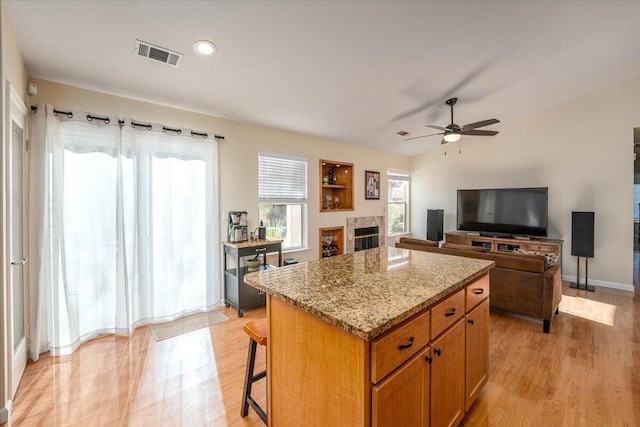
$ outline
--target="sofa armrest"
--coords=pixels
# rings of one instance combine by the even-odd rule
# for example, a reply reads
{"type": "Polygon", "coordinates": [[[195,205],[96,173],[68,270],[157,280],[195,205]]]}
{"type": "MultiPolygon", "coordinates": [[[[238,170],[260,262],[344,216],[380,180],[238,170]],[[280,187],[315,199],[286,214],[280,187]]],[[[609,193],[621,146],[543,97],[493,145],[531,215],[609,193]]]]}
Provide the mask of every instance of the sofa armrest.
{"type": "Polygon", "coordinates": [[[543,319],[550,321],[555,313],[562,298],[562,290],[561,267],[559,262],[558,262],[546,270],[543,275],[543,319]]]}

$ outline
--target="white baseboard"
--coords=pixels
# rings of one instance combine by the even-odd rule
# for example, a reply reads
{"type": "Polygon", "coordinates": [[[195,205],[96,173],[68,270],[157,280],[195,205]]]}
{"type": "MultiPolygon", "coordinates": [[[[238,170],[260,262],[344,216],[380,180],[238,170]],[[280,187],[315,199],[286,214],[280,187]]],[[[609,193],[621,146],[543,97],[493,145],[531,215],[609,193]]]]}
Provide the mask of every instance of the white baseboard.
{"type": "Polygon", "coordinates": [[[8,423],[11,407],[12,400],[8,400],[5,405],[4,407],[0,408],[0,425],[3,424],[8,423]]]}
{"type": "MultiPolygon", "coordinates": [[[[631,292],[635,292],[634,286],[629,284],[625,284],[613,282],[601,281],[602,280],[589,279],[589,285],[591,285],[608,288],[622,290],[631,292]]],[[[576,282],[576,276],[562,275],[562,280],[574,283],[576,282]]],[[[581,285],[585,285],[584,278],[585,277],[581,277],[581,285]]]]}

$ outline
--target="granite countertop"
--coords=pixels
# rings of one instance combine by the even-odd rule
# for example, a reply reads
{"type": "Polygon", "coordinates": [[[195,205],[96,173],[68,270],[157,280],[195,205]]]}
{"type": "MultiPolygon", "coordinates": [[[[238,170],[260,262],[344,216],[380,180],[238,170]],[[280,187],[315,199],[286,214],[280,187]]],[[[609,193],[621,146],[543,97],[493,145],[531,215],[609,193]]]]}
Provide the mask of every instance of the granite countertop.
{"type": "Polygon", "coordinates": [[[404,320],[421,311],[487,272],[496,264],[492,261],[389,247],[381,247],[373,249],[292,265],[272,270],[252,273],[244,276],[246,283],[274,297],[287,302],[303,310],[366,340],[371,340],[404,320]]]}
{"type": "Polygon", "coordinates": [[[255,240],[250,240],[239,242],[231,242],[225,241],[221,243],[227,246],[234,247],[239,249],[249,247],[260,246],[268,244],[280,243],[284,241],[281,239],[271,239],[263,240],[253,239],[255,240]]]}

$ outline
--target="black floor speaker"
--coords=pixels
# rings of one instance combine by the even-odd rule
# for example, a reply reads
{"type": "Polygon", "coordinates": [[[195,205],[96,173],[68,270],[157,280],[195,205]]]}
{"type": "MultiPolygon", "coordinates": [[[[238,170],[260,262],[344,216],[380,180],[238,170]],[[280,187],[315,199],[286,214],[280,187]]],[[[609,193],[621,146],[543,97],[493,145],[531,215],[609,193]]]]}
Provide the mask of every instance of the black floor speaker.
{"type": "Polygon", "coordinates": [[[578,212],[574,211],[572,214],[571,255],[581,257],[594,258],[594,212],[578,212]]]}
{"type": "Polygon", "coordinates": [[[443,240],[443,233],[444,211],[443,209],[439,209],[435,210],[427,210],[427,227],[426,240],[439,241],[443,240]]]}
{"type": "Polygon", "coordinates": [[[595,292],[595,287],[588,284],[588,258],[594,258],[594,212],[577,212],[572,212],[571,254],[577,257],[576,279],[576,283],[570,283],[570,287],[573,288],[595,292]],[[583,288],[580,282],[580,258],[585,257],[585,283],[583,288]]]}

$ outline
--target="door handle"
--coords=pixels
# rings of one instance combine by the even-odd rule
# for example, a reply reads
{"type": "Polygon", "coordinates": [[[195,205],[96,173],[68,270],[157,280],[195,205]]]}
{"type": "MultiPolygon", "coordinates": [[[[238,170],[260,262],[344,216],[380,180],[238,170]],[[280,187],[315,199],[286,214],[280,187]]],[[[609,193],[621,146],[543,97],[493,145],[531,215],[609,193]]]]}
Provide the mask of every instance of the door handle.
{"type": "Polygon", "coordinates": [[[21,260],[22,261],[11,261],[11,265],[24,265],[28,261],[28,257],[26,257],[21,260]]]}
{"type": "Polygon", "coordinates": [[[403,350],[409,348],[413,345],[414,341],[415,338],[412,335],[409,339],[409,343],[408,344],[400,345],[398,347],[399,350],[403,350]]]}

